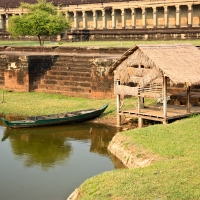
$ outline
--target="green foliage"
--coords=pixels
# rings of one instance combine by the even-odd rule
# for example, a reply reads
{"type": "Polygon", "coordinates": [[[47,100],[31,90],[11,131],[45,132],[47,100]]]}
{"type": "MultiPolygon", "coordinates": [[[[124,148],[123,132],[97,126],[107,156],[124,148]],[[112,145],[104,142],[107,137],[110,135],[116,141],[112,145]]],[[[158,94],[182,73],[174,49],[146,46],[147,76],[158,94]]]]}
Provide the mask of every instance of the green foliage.
{"type": "Polygon", "coordinates": [[[13,16],[9,18],[9,25],[7,30],[12,36],[17,37],[23,35],[33,36],[37,36],[41,46],[42,46],[44,45],[44,41],[47,36],[50,36],[59,34],[63,32],[70,27],[70,23],[62,13],[58,12],[57,13],[56,7],[54,7],[52,3],[47,3],[46,0],[38,0],[38,3],[36,4],[21,3],[21,7],[27,9],[28,9],[28,13],[24,14],[20,16],[13,16]]]}

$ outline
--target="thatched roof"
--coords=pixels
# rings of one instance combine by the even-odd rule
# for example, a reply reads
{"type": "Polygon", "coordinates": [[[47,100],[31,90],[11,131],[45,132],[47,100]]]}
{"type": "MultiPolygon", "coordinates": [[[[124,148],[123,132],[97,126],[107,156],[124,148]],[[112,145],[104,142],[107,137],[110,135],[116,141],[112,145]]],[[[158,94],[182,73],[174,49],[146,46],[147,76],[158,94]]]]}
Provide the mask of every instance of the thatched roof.
{"type": "Polygon", "coordinates": [[[200,85],[200,50],[196,47],[190,44],[164,44],[160,45],[137,45],[125,52],[120,59],[115,62],[110,68],[109,73],[113,73],[116,70],[119,77],[123,75],[123,79],[130,79],[126,77],[131,75],[129,67],[133,67],[133,69],[135,65],[142,65],[143,69],[140,68],[140,73],[143,70],[143,77],[145,82],[143,86],[158,78],[162,76],[166,76],[175,84],[187,84],[188,86],[195,85],[200,85]]]}

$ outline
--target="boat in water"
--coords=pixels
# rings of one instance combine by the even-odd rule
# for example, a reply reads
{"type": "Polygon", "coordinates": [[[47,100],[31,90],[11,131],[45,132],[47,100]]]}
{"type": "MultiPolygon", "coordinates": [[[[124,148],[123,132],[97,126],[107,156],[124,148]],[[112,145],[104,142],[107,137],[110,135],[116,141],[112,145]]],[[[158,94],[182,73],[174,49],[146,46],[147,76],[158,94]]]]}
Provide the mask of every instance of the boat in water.
{"type": "Polygon", "coordinates": [[[108,104],[105,104],[104,106],[99,109],[95,109],[81,110],[72,112],[68,112],[56,114],[39,116],[30,116],[23,120],[11,121],[6,120],[5,118],[1,118],[2,120],[6,125],[7,126],[11,128],[19,128],[38,127],[45,126],[58,125],[71,123],[75,123],[79,122],[86,121],[99,117],[106,109],[108,106],[108,104]]]}

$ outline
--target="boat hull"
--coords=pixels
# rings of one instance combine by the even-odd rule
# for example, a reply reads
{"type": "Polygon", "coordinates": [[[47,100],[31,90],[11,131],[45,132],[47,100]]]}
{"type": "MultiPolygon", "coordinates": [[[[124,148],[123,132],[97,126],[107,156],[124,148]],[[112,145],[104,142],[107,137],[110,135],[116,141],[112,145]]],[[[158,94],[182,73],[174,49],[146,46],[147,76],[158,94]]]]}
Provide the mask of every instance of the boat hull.
{"type": "Polygon", "coordinates": [[[76,123],[90,120],[98,117],[105,111],[108,106],[108,104],[107,104],[102,107],[103,108],[98,109],[78,111],[69,113],[66,114],[70,116],[59,117],[60,115],[58,114],[56,115],[57,117],[51,118],[50,115],[46,116],[30,117],[29,120],[10,121],[6,120],[5,118],[1,118],[2,120],[8,127],[13,128],[27,128],[34,127],[49,126],[66,124],[71,123],[76,123]],[[35,117],[35,121],[34,119],[35,117]]]}

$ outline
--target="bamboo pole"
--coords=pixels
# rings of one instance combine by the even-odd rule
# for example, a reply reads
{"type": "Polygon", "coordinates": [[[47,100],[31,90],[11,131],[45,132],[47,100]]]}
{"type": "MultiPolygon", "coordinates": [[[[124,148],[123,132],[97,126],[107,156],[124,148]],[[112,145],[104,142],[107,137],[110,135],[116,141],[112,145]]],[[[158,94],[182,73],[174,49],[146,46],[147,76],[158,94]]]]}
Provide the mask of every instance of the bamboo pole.
{"type": "Polygon", "coordinates": [[[167,122],[167,77],[164,76],[163,79],[163,118],[164,116],[163,124],[166,124],[167,122]]]}
{"type": "MultiPolygon", "coordinates": [[[[121,115],[119,114],[120,110],[120,94],[117,94],[116,98],[116,102],[117,106],[116,104],[117,108],[117,126],[120,127],[121,125],[121,115]]],[[[117,81],[117,85],[121,84],[120,83],[120,81],[117,81]]]]}
{"type": "Polygon", "coordinates": [[[2,92],[2,103],[5,103],[4,98],[4,89],[2,92]]]}
{"type": "MultiPolygon", "coordinates": [[[[138,128],[142,128],[143,126],[143,120],[140,116],[141,108],[141,98],[139,93],[138,96],[138,128]]],[[[143,100],[143,99],[142,98],[142,100],[143,100]]]]}
{"type": "Polygon", "coordinates": [[[188,86],[187,89],[187,113],[190,113],[190,86],[188,86]]]}

